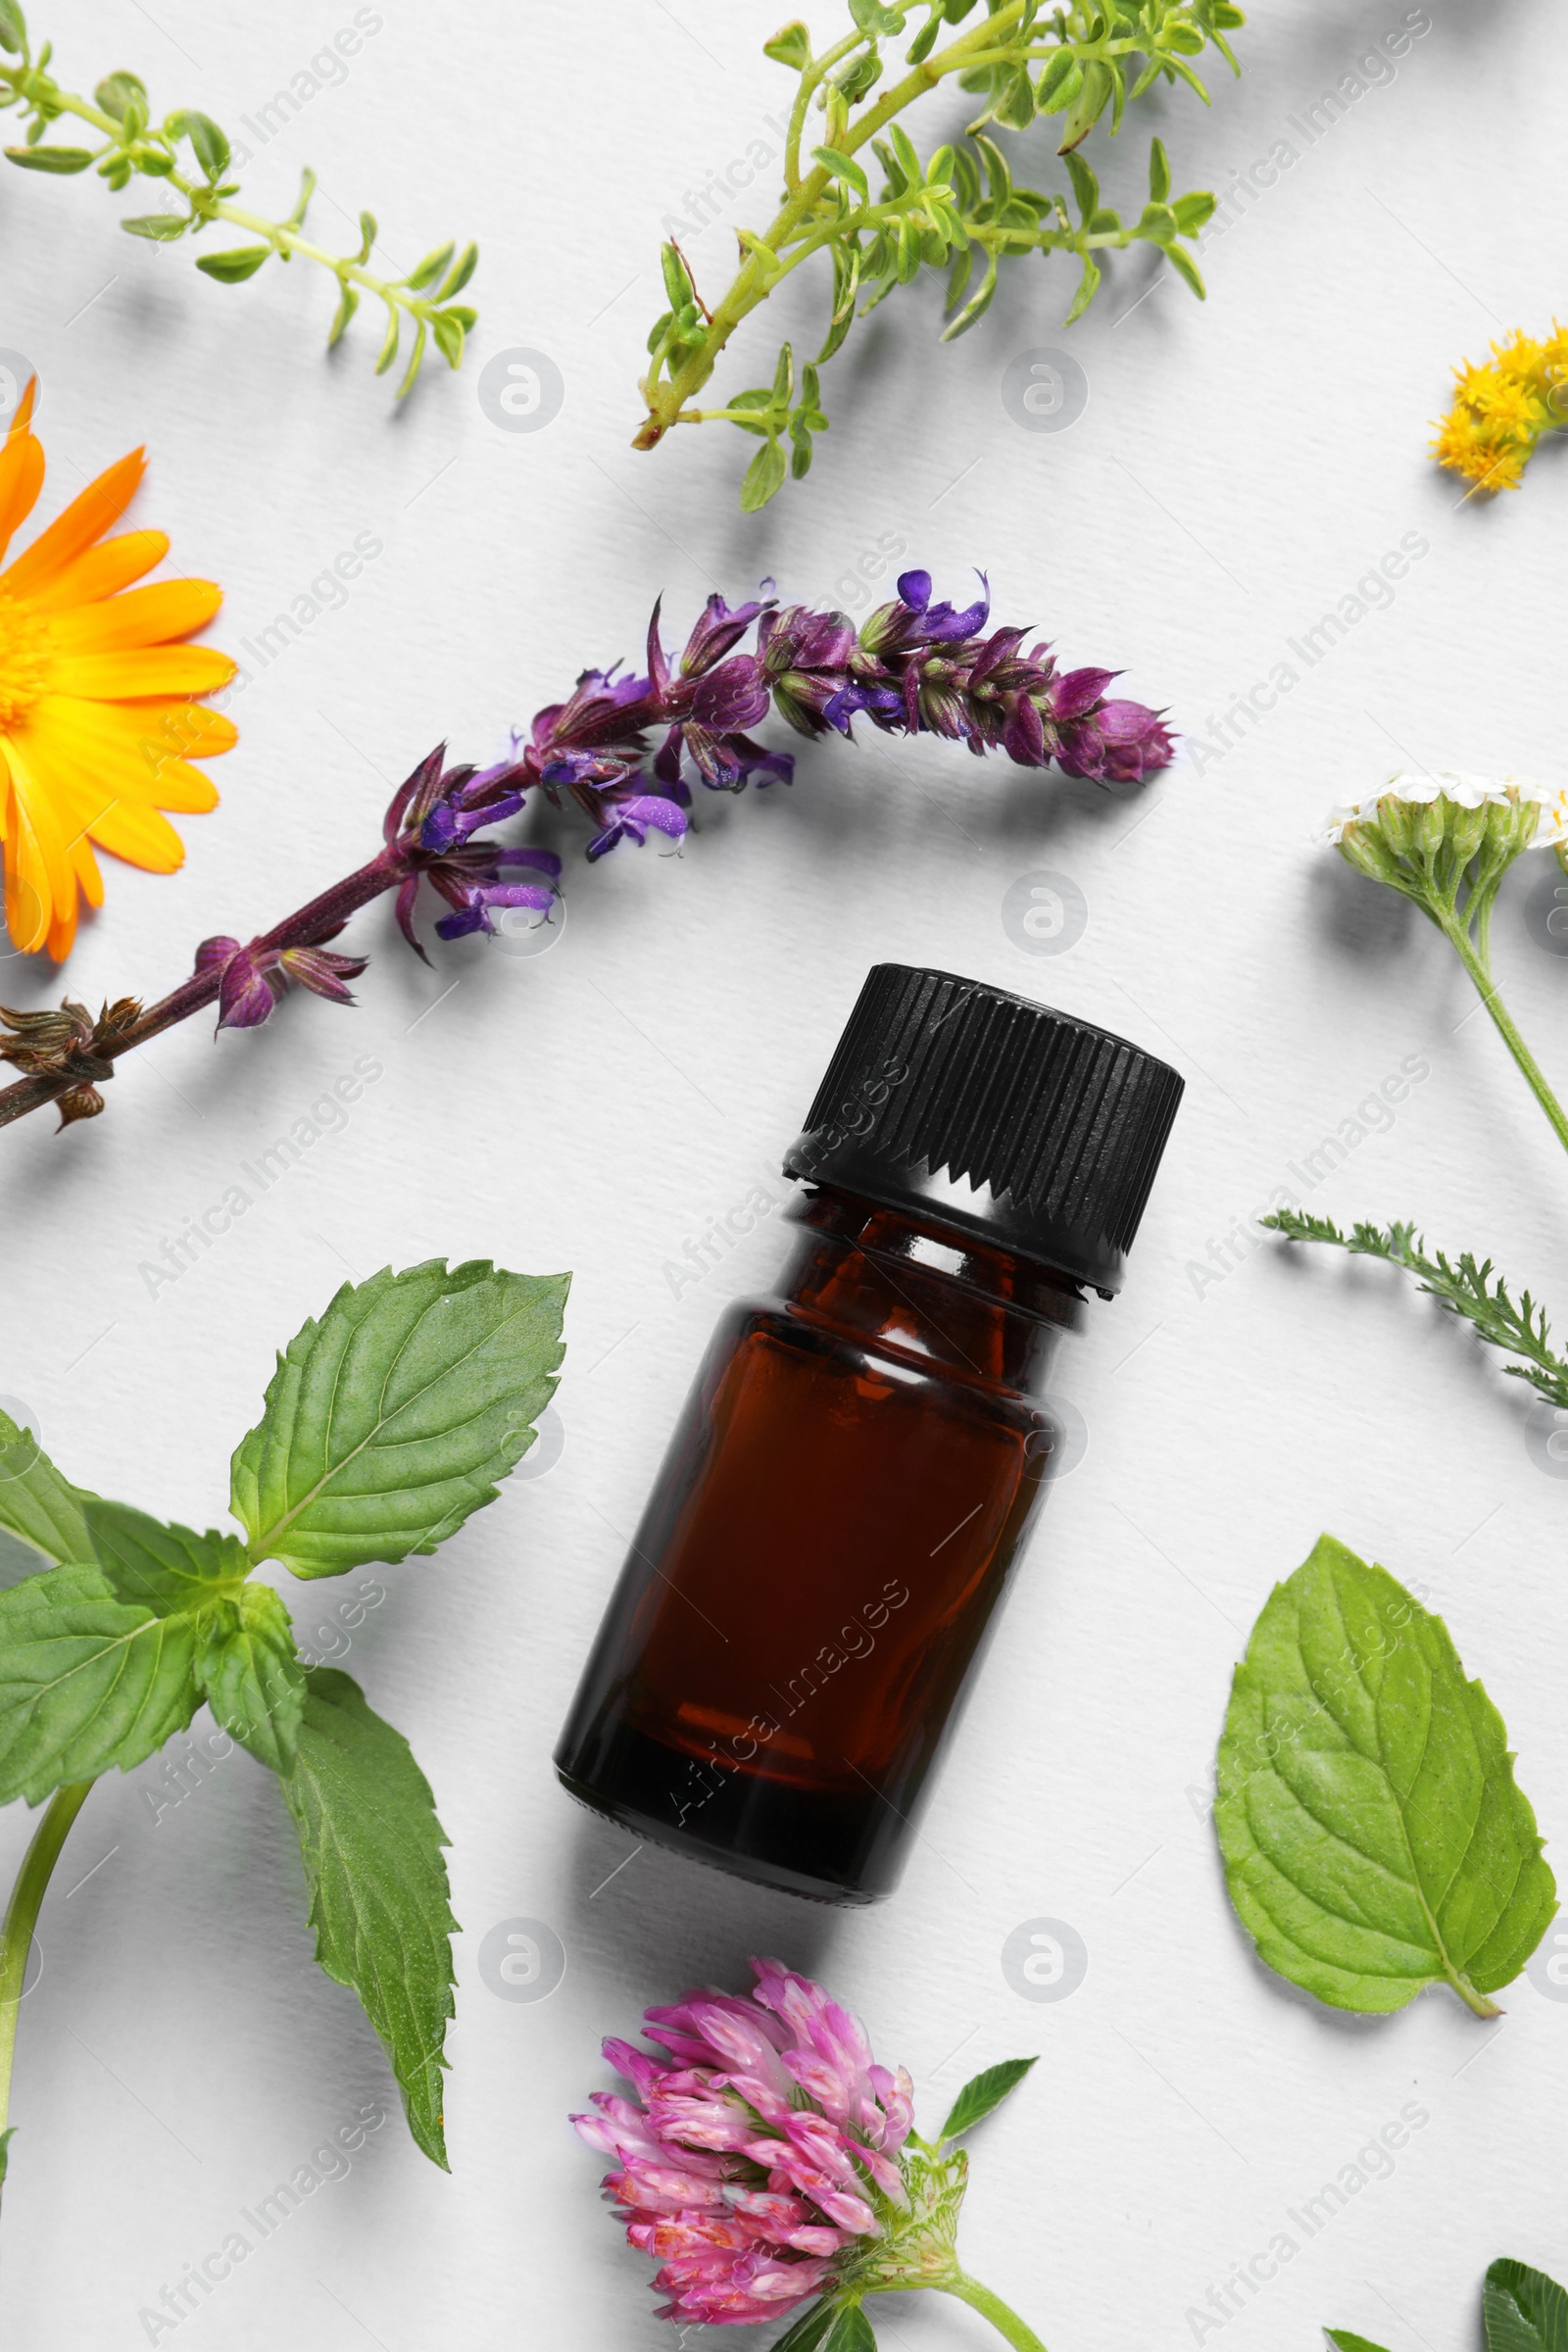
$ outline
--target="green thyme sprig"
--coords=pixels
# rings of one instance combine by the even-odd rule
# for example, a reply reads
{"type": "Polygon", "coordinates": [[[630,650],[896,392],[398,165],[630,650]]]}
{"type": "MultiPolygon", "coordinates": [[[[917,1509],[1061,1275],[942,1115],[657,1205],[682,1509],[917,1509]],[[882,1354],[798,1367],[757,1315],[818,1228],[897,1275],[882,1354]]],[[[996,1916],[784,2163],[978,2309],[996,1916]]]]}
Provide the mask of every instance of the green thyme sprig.
{"type": "Polygon", "coordinates": [[[272,257],[310,261],[332,272],[340,297],[327,343],[335,346],[366,293],[383,304],[387,323],[375,372],[386,372],[397,360],[405,322],[414,325],[413,343],[397,397],[410,392],[431,339],[453,369],[461,366],[466,338],[478,315],[454,300],[470,279],[478,259],[476,244],[438,246],[403,278],[379,277],[367,267],[378,230],[373,215],[361,212],[359,248],[341,256],[308,240],[301,231],[317,179],[306,169],[297,205],[285,220],[270,220],[233,203],[239,184],[224,177],[231,166],[231,143],[217,122],[203,113],[181,108],[154,124],[146,87],[135,74],[118,70],[97,84],[92,102],[62,89],[49,72],[52,43],[33,56],[19,0],[0,0],[0,49],[19,61],[0,65],[0,110],[15,108],[30,118],[24,144],[6,147],[7,158],[21,168],[69,176],[92,170],[117,193],[139,174],[164,183],[185,206],[122,220],[125,232],[165,245],[222,220],[261,241],[198,256],[197,269],[221,283],[238,283],[253,276],[272,257]],[[43,143],[45,130],[63,116],[73,116],[102,135],[96,147],[43,143]],[[185,146],[195,169],[180,168],[185,146]]]}
{"type": "Polygon", "coordinates": [[[1526,1290],[1515,1304],[1490,1257],[1480,1262],[1466,1250],[1454,1264],[1442,1252],[1429,1257],[1411,1223],[1395,1222],[1381,1228],[1357,1221],[1348,1236],[1329,1219],[1290,1209],[1264,1216],[1259,1222],[1291,1240],[1324,1244],[1396,1264],[1419,1277],[1419,1290],[1437,1298],[1445,1309],[1469,1321],[1486,1343],[1525,1360],[1503,1367],[1508,1375],[1525,1380],[1552,1404],[1568,1409],[1568,1363],[1548,1347],[1549,1329],[1544,1310],[1526,1290]]]}
{"type": "Polygon", "coordinates": [[[741,506],[753,512],[811,465],[811,434],[826,427],[815,370],[842,347],[856,320],[924,270],[946,272],[949,318],[943,340],[964,333],[990,307],[1004,261],[1033,252],[1074,254],[1082,274],[1064,323],[1081,316],[1102,284],[1101,253],[1152,243],[1201,299],[1204,285],[1187,245],[1214,211],[1214,196],[1201,191],[1172,198],[1169,163],[1160,140],[1151,142],[1148,202],[1133,222],[1102,203],[1097,175],[1076,151],[1100,121],[1118,131],[1126,109],[1157,80],[1186,82],[1207,104],[1207,93],[1191,61],[1210,44],[1239,72],[1224,34],[1245,21],[1231,0],[1105,0],[1046,10],[1040,0],[988,0],[985,21],[938,51],[938,33],[970,15],[978,0],[915,0],[909,8],[848,0],[855,28],[819,52],[804,23],[790,23],[764,48],[799,78],[787,134],[783,206],[764,233],[740,229],[741,269],[712,310],[673,239],[662,249],[668,307],[649,335],[650,366],[641,387],[648,411],[633,446],[652,449],[673,424],[724,420],[764,441],[746,473],[741,506]],[[772,385],[744,390],[719,409],[692,407],[734,330],[792,271],[820,252],[832,266],[832,302],[827,336],[798,389],[789,346],[781,352],[772,385]],[[1055,119],[1072,196],[1017,185],[989,127],[1023,129],[1040,114],[1055,119]],[[943,144],[924,161],[895,117],[950,76],[982,101],[962,145],[943,144]],[[884,74],[883,41],[903,35],[916,8],[926,15],[903,59],[908,71],[873,104],[864,104],[884,74]],[[882,186],[873,193],[862,152],[868,149],[881,169],[882,186]],[[808,144],[808,118],[821,115],[821,140],[808,144]]]}

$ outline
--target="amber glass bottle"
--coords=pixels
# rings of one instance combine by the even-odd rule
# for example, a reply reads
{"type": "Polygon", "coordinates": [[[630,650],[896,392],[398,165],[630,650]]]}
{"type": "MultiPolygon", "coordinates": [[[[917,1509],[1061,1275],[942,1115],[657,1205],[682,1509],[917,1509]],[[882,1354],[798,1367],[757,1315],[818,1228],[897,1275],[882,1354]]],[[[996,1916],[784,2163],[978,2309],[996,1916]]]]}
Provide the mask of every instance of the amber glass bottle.
{"type": "Polygon", "coordinates": [[[779,1295],[734,1305],[720,1323],[682,1413],[555,1755],[567,1790],[636,1833],[767,1884],[837,1902],[867,1902],[891,1892],[975,1662],[1058,1456],[1062,1434],[1043,1401],[1059,1337],[1077,1325],[1087,1290],[1113,1295],[1182,1091],[1178,1075],[1125,1041],[1019,998],[940,972],[887,965],[873,969],[784,1171],[808,1188],[791,1212],[804,1227],[779,1295]]]}

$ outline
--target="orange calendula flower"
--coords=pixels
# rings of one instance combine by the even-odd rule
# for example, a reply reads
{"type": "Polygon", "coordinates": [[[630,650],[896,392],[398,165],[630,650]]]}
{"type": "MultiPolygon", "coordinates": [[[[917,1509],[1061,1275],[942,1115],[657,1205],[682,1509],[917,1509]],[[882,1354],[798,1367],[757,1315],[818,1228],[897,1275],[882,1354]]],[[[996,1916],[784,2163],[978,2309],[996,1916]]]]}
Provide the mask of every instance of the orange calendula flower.
{"type": "Polygon", "coordinates": [[[1488,363],[1465,363],[1455,370],[1454,405],[1437,426],[1431,453],[1438,463],[1469,480],[1477,492],[1488,493],[1517,487],[1539,441],[1546,432],[1568,424],[1568,333],[1555,321],[1552,337],[1543,344],[1517,330],[1502,343],[1494,343],[1488,363]]]}
{"type": "MultiPolygon", "coordinates": [[[[79,894],[96,907],[104,891],[92,844],[150,871],[171,872],[183,862],[183,844],[161,810],[203,812],[217,805],[217,790],[191,760],[228,750],[237,738],[232,722],[196,700],[230,681],[236,664],[218,650],[180,643],[208,624],[222,596],[215,583],[178,578],[126,591],[169,553],[164,533],[141,529],[107,538],[140,484],[145,459],[139,449],[107,469],[0,573],[0,841],[4,850],[6,922],[15,947],[64,959],[74,938],[79,894]]],[[[37,500],[44,477],[44,455],[30,426],[35,387],[29,383],[0,452],[0,561],[37,500]]]]}

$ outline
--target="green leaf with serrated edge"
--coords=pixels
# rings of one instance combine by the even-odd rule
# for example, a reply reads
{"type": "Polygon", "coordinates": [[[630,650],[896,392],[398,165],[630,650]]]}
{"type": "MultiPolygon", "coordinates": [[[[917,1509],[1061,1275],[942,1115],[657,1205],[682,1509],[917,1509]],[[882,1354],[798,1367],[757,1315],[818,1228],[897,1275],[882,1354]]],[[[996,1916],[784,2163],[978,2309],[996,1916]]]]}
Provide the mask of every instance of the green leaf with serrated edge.
{"type": "Polygon", "coordinates": [[[430,1789],[404,1738],[369,1709],[354,1680],[333,1669],[311,1672],[296,1759],[281,1783],[300,1839],[318,1962],[329,1977],[355,1989],[389,2057],[416,2142],[432,2161],[448,2170],[442,2126],[443,2042],[454,2009],[451,1936],[456,1931],[442,1850],[446,1843],[430,1789]]]}
{"type": "Polygon", "coordinates": [[[220,282],[235,283],[242,282],[255,274],[270,256],[272,249],[268,245],[230,249],[199,256],[196,265],[199,270],[220,282]]]}
{"type": "Polygon", "coordinates": [[[1265,1963],[1330,2006],[1372,2014],[1397,2010],[1428,1985],[1446,1983],[1481,2016],[1497,2014],[1488,1996],[1517,1976],[1556,1914],[1557,1896],[1531,1807],[1516,1784],[1502,1721],[1479,1683],[1468,1681],[1446,1627],[1389,1575],[1324,1535],[1302,1566],[1270,1595],[1236,1673],[1219,1757],[1215,1822],[1232,1900],[1265,1963]]]}
{"type": "Polygon", "coordinates": [[[816,164],[824,168],[835,177],[845,182],[854,189],[863,202],[869,202],[869,185],[866,173],[856,160],[829,146],[820,146],[812,149],[812,157],[816,164]]]}
{"type": "Polygon", "coordinates": [[[1038,2061],[1032,2056],[1002,2062],[985,2070],[967,2082],[957,2095],[939,2135],[939,2142],[946,2142],[967,2131],[995,2109],[1024,2078],[1038,2061]]]}
{"type": "Polygon", "coordinates": [[[130,1505],[103,1498],[84,1498],[83,1515],[94,1558],[115,1597],[165,1616],[197,1610],[226,1593],[232,1594],[250,1574],[250,1564],[243,1545],[231,1535],[209,1531],[202,1535],[178,1525],[165,1525],[130,1505]]]}
{"type": "Polygon", "coordinates": [[[0,1410],[0,1528],[56,1565],[86,1560],[93,1556],[81,1506],[90,1496],[67,1481],[43,1452],[33,1436],[0,1410]]]}
{"type": "Polygon", "coordinates": [[[94,103],[118,122],[123,122],[128,108],[136,104],[145,110],[148,100],[147,90],[137,75],[127,71],[117,71],[100,81],[94,92],[94,103]]]}
{"type": "Polygon", "coordinates": [[[308,1322],[279,1359],[263,1417],[233,1456],[231,1507],[249,1539],[252,1558],[278,1558],[298,1576],[317,1577],[432,1550],[485,1503],[533,1440],[535,1422],[553,1394],[563,1351],[560,1326],[570,1276],[525,1277],[475,1260],[451,1269],[440,1259],[341,1289],[319,1320],[308,1322]]]}
{"type": "Polygon", "coordinates": [[[1484,2304],[1488,2352],[1568,2352],[1568,2294],[1554,2279],[1513,2259],[1494,2261],[1485,2276],[1484,2304]]]}
{"type": "Polygon", "coordinates": [[[195,1666],[197,1679],[218,1722],[261,1762],[277,1773],[292,1770],[306,1696],[306,1675],[298,1659],[293,1626],[281,1598],[266,1585],[248,1584],[230,1600],[220,1601],[204,1614],[195,1666]]]}
{"type": "Polygon", "coordinates": [[[24,15],[16,0],[0,0],[0,46],[13,54],[24,54],[26,46],[25,28],[24,15]]]}
{"type": "Polygon", "coordinates": [[[757,512],[774,496],[787,477],[788,466],[782,449],[777,439],[769,439],[753,459],[743,479],[740,500],[741,511],[748,513],[757,512]]]}
{"type": "Polygon", "coordinates": [[[23,168],[62,175],[70,175],[85,171],[95,159],[90,151],[67,147],[37,146],[33,147],[8,147],[5,151],[9,160],[23,168]]]}
{"type": "Polygon", "coordinates": [[[784,25],[762,45],[764,55],[792,70],[798,71],[808,63],[811,55],[809,29],[801,20],[795,20],[784,25]]]}
{"type": "Polygon", "coordinates": [[[91,1779],[115,1766],[127,1771],[188,1724],[201,1700],[193,1670],[196,1629],[189,1616],[164,1617],[117,1598],[96,1564],[75,1564],[48,1569],[0,1593],[0,1803],[21,1795],[35,1804],[66,1783],[91,1779]]]}
{"type": "Polygon", "coordinates": [[[1373,2344],[1367,2339],[1348,2330],[1325,2328],[1324,2332],[1330,2343],[1337,2347],[1337,2352],[1384,2352],[1384,2348],[1373,2344]]]}
{"type": "Polygon", "coordinates": [[[190,217],[163,213],[155,215],[122,219],[120,224],[124,232],[156,242],[170,242],[177,240],[191,224],[190,217]]]}

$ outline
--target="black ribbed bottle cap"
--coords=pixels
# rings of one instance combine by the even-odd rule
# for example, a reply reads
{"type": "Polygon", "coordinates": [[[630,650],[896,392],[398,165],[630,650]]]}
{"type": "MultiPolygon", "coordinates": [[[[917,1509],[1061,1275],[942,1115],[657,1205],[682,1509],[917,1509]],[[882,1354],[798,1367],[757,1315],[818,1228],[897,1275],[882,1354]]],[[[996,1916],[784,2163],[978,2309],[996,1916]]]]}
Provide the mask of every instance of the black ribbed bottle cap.
{"type": "Polygon", "coordinates": [[[1137,1231],[1185,1085],[1177,1071],[1119,1036],[1007,992],[934,969],[881,963],[868,976],[798,1139],[784,1159],[785,1175],[927,1216],[1067,1274],[1109,1295],[1121,1286],[1126,1252],[1137,1231]]]}

